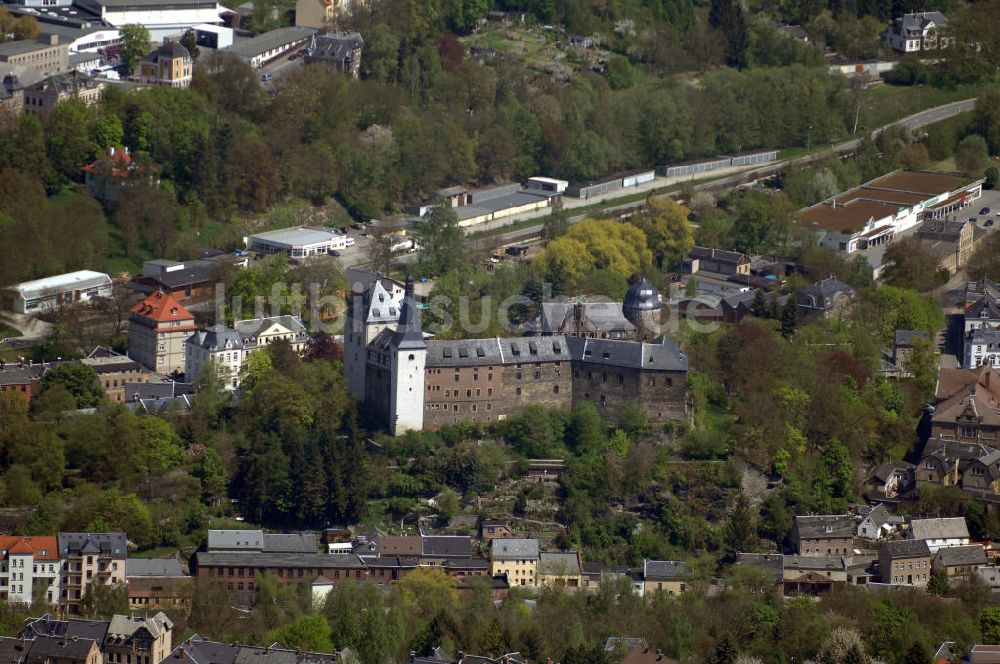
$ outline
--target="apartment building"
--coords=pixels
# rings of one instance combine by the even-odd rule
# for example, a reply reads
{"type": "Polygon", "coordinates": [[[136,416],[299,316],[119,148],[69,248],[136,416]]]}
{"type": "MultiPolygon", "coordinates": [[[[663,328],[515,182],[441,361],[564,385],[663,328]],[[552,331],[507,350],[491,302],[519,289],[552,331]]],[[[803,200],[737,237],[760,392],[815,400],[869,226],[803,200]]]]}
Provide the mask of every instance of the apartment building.
{"type": "Polygon", "coordinates": [[[60,565],[56,538],[52,536],[28,536],[10,535],[0,537],[0,602],[30,604],[36,596],[42,598],[51,604],[57,603],[59,598],[60,565]]]}
{"type": "Polygon", "coordinates": [[[127,541],[125,533],[58,533],[58,553],[62,568],[60,602],[66,611],[71,614],[79,613],[79,604],[91,585],[111,585],[124,584],[126,577],[127,541]]]}
{"type": "Polygon", "coordinates": [[[510,538],[496,538],[491,541],[491,577],[506,576],[510,586],[536,586],[540,556],[538,539],[510,538]]]}

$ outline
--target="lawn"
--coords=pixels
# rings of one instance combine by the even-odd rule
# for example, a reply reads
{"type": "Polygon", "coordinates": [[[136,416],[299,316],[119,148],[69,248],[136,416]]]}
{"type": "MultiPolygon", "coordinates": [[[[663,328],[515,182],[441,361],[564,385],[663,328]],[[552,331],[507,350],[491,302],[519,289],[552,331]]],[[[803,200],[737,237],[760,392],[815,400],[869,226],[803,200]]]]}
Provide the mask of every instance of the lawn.
{"type": "Polygon", "coordinates": [[[952,90],[940,89],[924,85],[918,86],[904,86],[880,85],[871,90],[862,113],[861,127],[874,129],[899,120],[920,111],[953,102],[977,97],[986,87],[982,85],[961,85],[952,90]]]}
{"type": "Polygon", "coordinates": [[[0,339],[18,337],[22,336],[20,332],[16,329],[0,321],[0,339]]]}

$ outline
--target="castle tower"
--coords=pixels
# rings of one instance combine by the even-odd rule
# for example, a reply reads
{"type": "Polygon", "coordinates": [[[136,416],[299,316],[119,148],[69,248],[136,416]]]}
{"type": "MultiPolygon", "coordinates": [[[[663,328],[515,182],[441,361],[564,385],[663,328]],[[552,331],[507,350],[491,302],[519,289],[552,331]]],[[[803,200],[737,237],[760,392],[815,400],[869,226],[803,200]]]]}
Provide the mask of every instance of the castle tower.
{"type": "Polygon", "coordinates": [[[420,315],[415,303],[413,277],[408,276],[398,324],[391,340],[392,347],[390,372],[391,380],[389,400],[389,430],[394,435],[399,435],[409,430],[421,430],[423,426],[426,356],[427,350],[422,329],[420,315]]]}
{"type": "Polygon", "coordinates": [[[622,311],[627,320],[637,327],[637,341],[651,341],[661,336],[660,327],[660,315],[661,305],[658,290],[644,276],[633,283],[629,288],[624,299],[622,311]]]}
{"type": "Polygon", "coordinates": [[[384,329],[395,329],[400,316],[399,304],[383,285],[381,279],[376,278],[363,289],[354,290],[348,304],[344,332],[344,367],[350,393],[357,401],[363,401],[365,397],[365,386],[367,345],[384,329]]]}

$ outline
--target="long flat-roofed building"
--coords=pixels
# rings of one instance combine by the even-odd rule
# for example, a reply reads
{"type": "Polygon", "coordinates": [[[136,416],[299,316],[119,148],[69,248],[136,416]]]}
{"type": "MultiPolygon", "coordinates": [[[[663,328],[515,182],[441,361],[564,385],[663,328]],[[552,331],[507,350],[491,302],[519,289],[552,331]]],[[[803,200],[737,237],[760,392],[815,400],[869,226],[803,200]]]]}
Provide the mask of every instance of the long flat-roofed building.
{"type": "Polygon", "coordinates": [[[899,234],[914,228],[925,219],[945,219],[971,204],[981,196],[983,179],[971,179],[959,174],[912,170],[897,170],[803,210],[799,213],[799,226],[816,230],[822,247],[846,253],[875,248],[889,243],[899,234]]]}
{"type": "Polygon", "coordinates": [[[13,295],[13,310],[19,313],[30,314],[88,301],[100,297],[110,297],[112,288],[112,279],[106,274],[88,270],[82,270],[12,285],[9,289],[13,295]]]}

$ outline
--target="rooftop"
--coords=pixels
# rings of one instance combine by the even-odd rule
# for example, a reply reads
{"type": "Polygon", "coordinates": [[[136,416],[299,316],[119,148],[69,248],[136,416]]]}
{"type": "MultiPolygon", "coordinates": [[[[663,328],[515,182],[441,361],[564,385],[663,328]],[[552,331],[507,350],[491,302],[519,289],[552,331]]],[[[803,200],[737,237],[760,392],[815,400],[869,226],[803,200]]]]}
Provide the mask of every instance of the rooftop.
{"type": "Polygon", "coordinates": [[[977,545],[946,547],[940,549],[936,555],[936,561],[945,566],[974,565],[986,566],[987,562],[987,558],[983,546],[976,544],[977,545]]]}
{"type": "MultiPolygon", "coordinates": [[[[329,242],[333,238],[338,237],[331,230],[322,228],[299,226],[248,235],[248,238],[290,247],[299,247],[329,242]]],[[[282,30],[294,28],[283,28],[282,30]]]]}
{"type": "Polygon", "coordinates": [[[964,517],[913,519],[910,524],[910,528],[908,532],[908,538],[916,540],[966,539],[970,537],[966,521],[964,517]]]}
{"type": "Polygon", "coordinates": [[[170,294],[162,291],[158,291],[151,294],[131,309],[132,313],[142,318],[159,323],[171,321],[186,321],[193,324],[194,316],[170,294]]]}
{"type": "Polygon", "coordinates": [[[533,559],[537,560],[539,557],[539,543],[537,539],[515,538],[496,538],[491,541],[491,560],[497,560],[520,559],[533,559]]]}
{"type": "Polygon", "coordinates": [[[926,541],[922,540],[894,540],[885,543],[882,548],[891,558],[930,557],[930,551],[926,541]]]}
{"type": "MultiPolygon", "coordinates": [[[[290,26],[275,29],[248,39],[238,41],[224,51],[247,60],[260,56],[264,53],[303,41],[317,33],[317,29],[302,27],[290,26]]],[[[148,0],[152,3],[156,0],[148,0]]]]}
{"type": "Polygon", "coordinates": [[[174,577],[184,577],[180,562],[175,558],[151,559],[145,559],[131,558],[126,563],[126,577],[130,579],[136,577],[155,577],[159,578],[174,577]]]}
{"type": "Polygon", "coordinates": [[[795,517],[795,526],[801,539],[814,539],[847,538],[853,537],[855,533],[855,526],[853,518],[848,515],[804,515],[795,517]]]}
{"type": "Polygon", "coordinates": [[[16,291],[25,299],[31,299],[41,297],[47,294],[61,292],[72,289],[77,290],[109,285],[112,283],[111,277],[104,273],[88,270],[82,270],[73,272],[20,283],[9,287],[16,291]]]}

